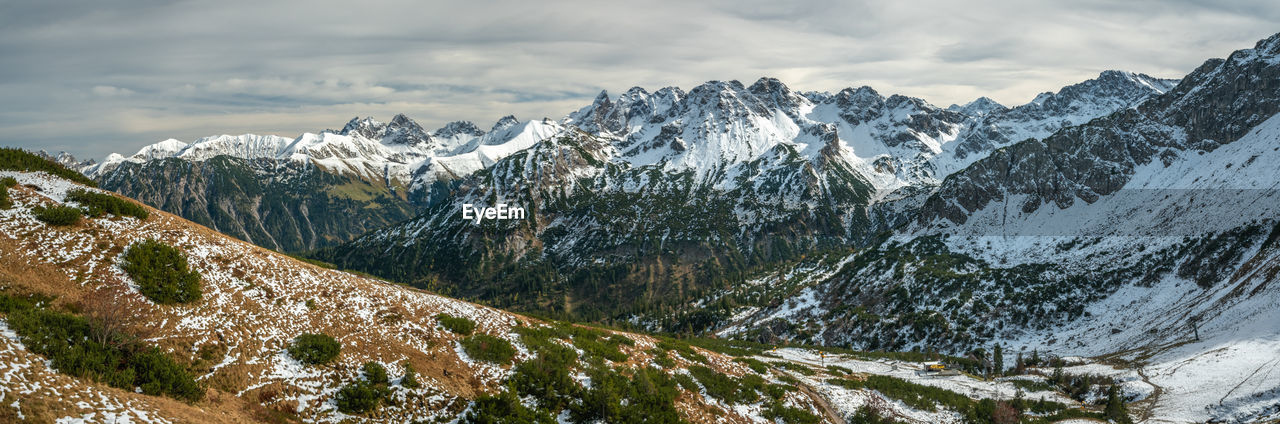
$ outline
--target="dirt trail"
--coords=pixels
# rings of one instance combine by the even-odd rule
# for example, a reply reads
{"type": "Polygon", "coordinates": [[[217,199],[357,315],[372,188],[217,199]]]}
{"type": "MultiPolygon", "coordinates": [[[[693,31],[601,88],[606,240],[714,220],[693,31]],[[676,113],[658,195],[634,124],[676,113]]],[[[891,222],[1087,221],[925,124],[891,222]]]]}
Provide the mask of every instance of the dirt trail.
{"type": "Polygon", "coordinates": [[[1145,399],[1131,404],[1134,414],[1139,418],[1135,421],[1140,423],[1145,422],[1151,418],[1158,403],[1158,401],[1163,392],[1163,388],[1153,383],[1148,377],[1145,372],[1145,367],[1139,366],[1134,368],[1144,382],[1153,387],[1153,392],[1145,399]]]}
{"type": "Polygon", "coordinates": [[[825,418],[825,422],[836,424],[847,424],[844,419],[835,408],[830,405],[827,399],[807,384],[798,384],[800,390],[812,399],[814,399],[825,418]]]}

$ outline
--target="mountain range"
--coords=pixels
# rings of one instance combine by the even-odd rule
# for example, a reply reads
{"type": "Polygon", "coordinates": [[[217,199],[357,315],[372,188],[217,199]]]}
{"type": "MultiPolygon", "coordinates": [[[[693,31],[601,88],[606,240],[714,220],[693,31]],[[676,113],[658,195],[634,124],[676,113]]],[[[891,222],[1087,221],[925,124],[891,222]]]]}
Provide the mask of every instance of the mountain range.
{"type": "Polygon", "coordinates": [[[1269,378],[1277,348],[1276,241],[1279,237],[1276,156],[1280,141],[1280,38],[1280,33],[1221,59],[1211,59],[1178,81],[1114,70],[1010,108],[986,98],[944,108],[902,95],[884,96],[867,86],[832,93],[796,92],[771,77],[751,83],[712,81],[693,88],[631,89],[614,98],[603,92],[590,104],[558,120],[501,119],[487,132],[463,121],[429,132],[401,114],[386,123],[357,117],[338,131],[310,132],[293,139],[255,135],[207,137],[189,144],[171,139],[79,168],[100,185],[264,247],[306,253],[312,259],[500,307],[656,331],[714,335],[763,343],[797,342],[871,350],[941,352],[984,358],[994,343],[1024,354],[1040,349],[1104,359],[1137,371],[1126,387],[1131,398],[1148,402],[1148,415],[1178,421],[1276,419],[1280,388],[1269,378]],[[522,220],[461,220],[464,206],[501,204],[518,205],[529,212],[522,220]],[[1198,373],[1218,373],[1221,379],[1197,379],[1198,373]]]}

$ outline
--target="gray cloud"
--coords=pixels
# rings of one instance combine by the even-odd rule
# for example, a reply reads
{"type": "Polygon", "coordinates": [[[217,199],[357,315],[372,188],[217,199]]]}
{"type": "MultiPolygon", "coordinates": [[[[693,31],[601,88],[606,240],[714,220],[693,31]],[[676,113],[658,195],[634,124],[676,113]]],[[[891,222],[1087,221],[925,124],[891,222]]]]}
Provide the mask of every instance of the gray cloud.
{"type": "Polygon", "coordinates": [[[485,126],[507,113],[526,119],[561,116],[587,103],[602,88],[616,94],[636,84],[652,89],[673,84],[688,88],[708,80],[738,79],[748,83],[762,76],[776,76],[797,90],[833,91],[847,86],[870,85],[882,92],[919,96],[937,104],[962,103],[985,94],[1007,104],[1023,103],[1038,93],[1092,77],[1104,69],[1126,69],[1168,77],[1180,76],[1210,57],[1223,56],[1279,30],[1280,6],[1270,1],[1218,2],[1195,1],[973,2],[772,1],[650,2],[464,2],[374,1],[369,2],[208,0],[99,2],[54,0],[45,2],[3,2],[0,13],[0,143],[100,157],[111,151],[128,152],[168,136],[188,140],[209,134],[257,132],[288,136],[340,126],[351,116],[409,114],[429,128],[462,118],[485,126]]]}

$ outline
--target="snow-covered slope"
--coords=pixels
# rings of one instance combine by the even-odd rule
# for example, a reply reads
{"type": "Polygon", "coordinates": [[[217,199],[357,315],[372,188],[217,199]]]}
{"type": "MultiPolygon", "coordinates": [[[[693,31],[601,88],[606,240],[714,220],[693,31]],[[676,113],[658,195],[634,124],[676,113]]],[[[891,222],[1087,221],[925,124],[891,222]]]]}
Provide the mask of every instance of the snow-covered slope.
{"type": "MultiPolygon", "coordinates": [[[[1165,93],[1102,118],[1000,148],[945,178],[911,225],[874,246],[841,259],[846,264],[833,273],[821,272],[775,305],[743,311],[721,334],[755,338],[772,337],[895,350],[938,348],[954,352],[971,352],[1003,342],[1007,352],[1045,352],[1096,357],[1127,369],[1134,386],[1150,387],[1140,416],[1143,422],[1266,422],[1280,418],[1280,360],[1280,290],[1275,284],[1280,271],[1280,41],[1279,33],[1229,57],[1209,60],[1165,93]]],[[[784,283],[780,277],[770,277],[759,286],[784,283]]],[[[974,104],[971,109],[1000,110],[988,104],[974,104]]]]}

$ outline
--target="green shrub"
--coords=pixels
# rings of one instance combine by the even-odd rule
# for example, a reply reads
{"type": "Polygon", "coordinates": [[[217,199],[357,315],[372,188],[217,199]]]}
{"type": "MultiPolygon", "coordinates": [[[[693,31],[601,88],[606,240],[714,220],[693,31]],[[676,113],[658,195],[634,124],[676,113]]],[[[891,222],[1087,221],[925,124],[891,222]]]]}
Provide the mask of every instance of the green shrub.
{"type": "Polygon", "coordinates": [[[581,403],[572,405],[570,409],[571,422],[642,423],[680,423],[679,413],[674,406],[674,401],[680,393],[674,380],[661,371],[650,368],[639,369],[632,376],[624,376],[607,367],[594,367],[587,371],[593,386],[582,394],[581,403]]]}
{"type": "Polygon", "coordinates": [[[18,148],[0,148],[0,169],[22,171],[42,171],[64,179],[92,187],[97,187],[95,182],[79,172],[68,168],[58,163],[18,148]]]}
{"type": "Polygon", "coordinates": [[[362,367],[362,373],[366,380],[374,384],[387,384],[389,380],[386,368],[380,363],[371,361],[366,363],[362,367]]]}
{"type": "Polygon", "coordinates": [[[828,365],[827,368],[828,372],[833,375],[846,375],[853,374],[853,371],[851,369],[839,366],[833,365],[828,365]]]}
{"type": "Polygon", "coordinates": [[[77,202],[84,206],[87,216],[100,217],[106,214],[111,214],[119,216],[129,216],[144,220],[149,216],[149,212],[143,207],[133,202],[109,194],[93,192],[81,189],[74,189],[67,192],[66,200],[77,202]]]}
{"type": "Polygon", "coordinates": [[[816,371],[807,366],[791,362],[783,361],[769,362],[774,366],[792,371],[797,372],[806,376],[812,376],[816,374],[816,371]]]}
{"type": "Polygon", "coordinates": [[[537,351],[560,346],[555,340],[562,340],[570,338],[570,336],[561,332],[555,327],[540,327],[515,327],[511,330],[520,336],[520,341],[531,350],[537,351]]]}
{"type": "Polygon", "coordinates": [[[0,209],[7,209],[12,208],[13,204],[8,191],[8,187],[4,185],[0,185],[0,209]]]}
{"type": "Polygon", "coordinates": [[[779,422],[791,424],[816,424],[822,422],[819,417],[805,410],[786,406],[781,401],[776,401],[771,403],[769,407],[762,412],[762,417],[779,422]]]}
{"type": "Polygon", "coordinates": [[[516,352],[513,346],[506,340],[486,334],[476,334],[459,341],[468,356],[474,359],[501,364],[509,364],[514,357],[516,352]]]}
{"type": "Polygon", "coordinates": [[[0,209],[8,209],[12,207],[13,203],[8,191],[9,188],[14,187],[18,184],[15,178],[11,177],[0,178],[0,209]]]}
{"type": "Polygon", "coordinates": [[[183,304],[198,301],[201,297],[200,276],[198,272],[189,270],[186,256],[176,249],[154,240],[148,239],[130,246],[125,252],[122,267],[131,278],[137,283],[142,294],[158,304],[183,304]]]}
{"type": "Polygon", "coordinates": [[[971,407],[973,400],[967,397],[952,391],[931,386],[927,386],[909,382],[898,378],[878,375],[870,375],[864,380],[855,380],[832,378],[826,382],[852,389],[872,389],[878,391],[888,397],[900,400],[913,408],[932,412],[937,410],[937,405],[941,404],[957,411],[963,411],[971,407]]]}
{"type": "Polygon", "coordinates": [[[629,357],[619,349],[619,345],[624,343],[621,339],[630,341],[630,339],[623,337],[610,337],[606,339],[601,337],[602,333],[595,331],[578,331],[573,336],[573,344],[577,347],[585,352],[587,356],[604,358],[614,362],[623,362],[629,357]]]}
{"type": "Polygon", "coordinates": [[[340,344],[333,337],[323,334],[314,334],[308,333],[297,336],[292,343],[287,349],[288,353],[295,359],[305,364],[312,365],[324,364],[332,361],[337,358],[341,348],[340,344]]]}
{"type": "Polygon", "coordinates": [[[550,346],[539,351],[535,358],[518,364],[509,383],[514,391],[522,396],[532,396],[537,399],[539,407],[553,411],[558,411],[568,406],[580,393],[578,385],[570,376],[570,367],[577,363],[577,353],[565,346],[550,346]]]}
{"type": "Polygon", "coordinates": [[[415,369],[411,363],[406,363],[404,374],[400,382],[400,386],[410,389],[418,388],[420,385],[416,377],[417,374],[415,369]]]}
{"type": "Polygon", "coordinates": [[[723,374],[704,366],[693,366],[688,368],[690,374],[698,380],[705,389],[708,395],[730,403],[750,403],[758,401],[760,395],[751,387],[743,386],[739,379],[723,374]]]}
{"type": "Polygon", "coordinates": [[[486,424],[553,424],[557,422],[549,413],[525,407],[512,392],[508,391],[497,395],[487,395],[476,398],[470,411],[462,421],[463,423],[486,424]]]}
{"type": "Polygon", "coordinates": [[[147,395],[161,395],[190,402],[200,401],[205,392],[189,372],[156,347],[146,346],[129,335],[112,331],[92,323],[83,317],[42,308],[38,299],[6,296],[0,296],[0,305],[8,309],[6,319],[27,349],[48,358],[53,368],[71,376],[96,380],[114,387],[130,390],[138,386],[147,395]]]}
{"type": "Polygon", "coordinates": [[[472,334],[476,326],[475,322],[467,318],[461,317],[455,317],[442,313],[435,316],[436,319],[439,324],[450,331],[463,336],[468,336],[472,334]]]}
{"type": "Polygon", "coordinates": [[[696,352],[689,344],[671,340],[661,340],[657,345],[657,347],[665,350],[678,352],[681,356],[687,360],[695,362],[706,363],[708,358],[696,352]]]}
{"type": "Polygon", "coordinates": [[[81,217],[81,209],[67,206],[56,206],[48,207],[38,206],[31,209],[36,218],[52,226],[67,226],[77,224],[81,217]]]}
{"type": "Polygon", "coordinates": [[[653,363],[657,365],[667,369],[674,368],[676,365],[674,360],[670,358],[668,354],[665,350],[655,349],[653,363]]]}
{"type": "Polygon", "coordinates": [[[629,346],[635,346],[635,341],[630,338],[620,334],[615,334],[610,336],[607,340],[608,343],[618,346],[624,345],[629,346]]]}
{"type": "Polygon", "coordinates": [[[787,392],[794,391],[796,387],[777,384],[768,384],[763,387],[762,392],[767,395],[770,399],[777,400],[782,400],[785,396],[787,392]]]}
{"type": "Polygon", "coordinates": [[[746,365],[753,371],[757,373],[763,374],[768,371],[768,366],[765,362],[752,358],[739,358],[735,360],[746,365]]]}
{"type": "Polygon", "coordinates": [[[341,387],[335,396],[335,402],[339,411],[349,414],[362,414],[370,412],[378,408],[384,399],[390,394],[388,389],[383,385],[373,384],[365,381],[361,381],[341,387]]]}
{"type": "Polygon", "coordinates": [[[695,381],[690,375],[681,373],[679,374],[674,374],[674,378],[677,383],[685,390],[692,392],[699,392],[700,388],[695,381]]]}

